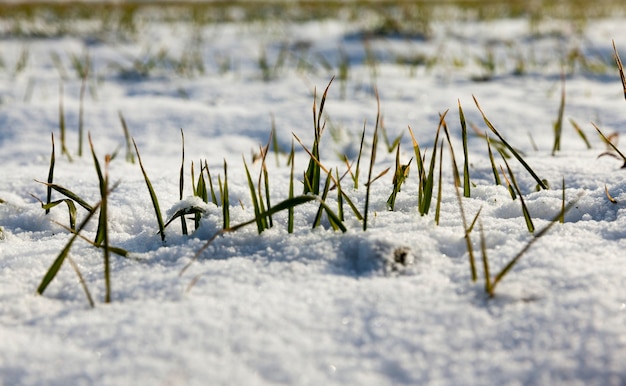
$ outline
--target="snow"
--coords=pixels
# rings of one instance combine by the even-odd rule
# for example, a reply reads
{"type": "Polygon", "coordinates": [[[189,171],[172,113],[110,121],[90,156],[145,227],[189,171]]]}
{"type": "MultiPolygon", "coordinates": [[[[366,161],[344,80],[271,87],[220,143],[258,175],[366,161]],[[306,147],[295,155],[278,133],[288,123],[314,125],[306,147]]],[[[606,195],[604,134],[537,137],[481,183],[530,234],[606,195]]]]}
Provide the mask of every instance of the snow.
{"type": "MultiPolygon", "coordinates": [[[[107,385],[358,384],[511,384],[626,385],[626,276],[624,272],[626,178],[617,159],[597,156],[606,150],[589,122],[596,122],[605,133],[623,132],[626,118],[618,71],[609,65],[599,74],[577,66],[567,74],[563,149],[552,157],[553,126],[559,106],[562,59],[573,47],[611,64],[612,41],[626,54],[623,19],[597,19],[579,35],[570,24],[546,21],[534,33],[528,20],[435,21],[430,39],[373,38],[369,43],[379,59],[375,76],[363,60],[367,56],[358,23],[330,20],[270,27],[262,24],[209,24],[201,31],[204,72],[187,78],[159,66],[147,77],[127,71],[123,76],[113,62],[128,67],[128,60],[165,47],[177,59],[195,31],[182,24],[146,25],[134,41],[97,42],[73,36],[23,39],[3,36],[0,93],[0,223],[0,385],[107,385]],[[255,224],[218,237],[181,276],[181,270],[222,226],[222,208],[191,197],[190,166],[206,159],[216,184],[227,160],[232,226],[254,218],[242,155],[256,177],[261,167],[250,158],[267,142],[273,115],[279,147],[288,150],[294,133],[308,146],[313,142],[311,111],[314,87],[319,97],[337,68],[342,48],[350,57],[349,80],[332,83],[325,108],[329,120],[322,140],[321,158],[326,166],[346,170],[337,153],[356,157],[364,120],[367,134],[359,188],[354,190],[348,176],[341,185],[361,211],[365,202],[365,182],[376,110],[375,84],[390,139],[402,134],[401,158],[404,163],[414,156],[406,127],[410,125],[429,159],[439,115],[445,111],[458,163],[463,161],[457,104],[460,100],[468,121],[486,130],[472,95],[505,138],[523,151],[527,162],[553,189],[535,192],[536,183],[517,161],[509,159],[537,229],[545,227],[562,207],[562,177],[568,201],[578,200],[565,218],[532,246],[489,298],[484,291],[482,262],[478,261],[479,280],[472,283],[459,208],[452,181],[448,150],[444,154],[443,185],[440,224],[435,226],[434,211],[423,217],[417,212],[417,177],[415,163],[391,213],[385,206],[392,189],[391,172],[371,185],[368,230],[345,206],[347,233],[335,232],[324,219],[321,227],[310,229],[318,207],[312,203],[296,207],[294,234],[288,234],[286,212],[274,215],[274,227],[258,235],[255,224]],[[85,101],[84,121],[99,159],[120,149],[109,170],[110,181],[121,181],[110,196],[108,208],[111,244],[130,251],[130,258],[111,256],[112,304],[104,303],[103,252],[80,240],[70,250],[97,304],[90,308],[73,270],[67,262],[42,296],[35,294],[41,279],[71,236],[53,221],[67,224],[67,211],[61,204],[46,215],[33,195],[45,200],[45,186],[34,181],[47,178],[53,131],[57,150],[54,180],[92,203],[99,201],[98,180],[86,142],[83,157],[76,157],[80,81],[70,67],[70,56],[88,52],[94,66],[85,101]],[[117,112],[123,112],[165,216],[191,206],[204,211],[200,228],[189,236],[182,235],[178,220],[167,226],[165,243],[161,242],[152,205],[139,165],[124,162],[125,143],[117,112]],[[266,83],[257,63],[262,47],[273,64],[283,46],[305,41],[311,46],[304,56],[315,70],[303,70],[291,56],[266,83]],[[50,53],[58,53],[69,75],[63,86],[68,148],[74,162],[61,155],[58,125],[59,75],[50,53]],[[481,83],[471,79],[485,74],[476,61],[491,45],[498,59],[493,79],[481,83]],[[397,52],[437,55],[438,64],[411,67],[394,62],[397,52]],[[185,137],[185,200],[178,201],[182,127],[185,137]],[[570,117],[580,124],[594,147],[589,151],[569,125],[570,117]],[[15,57],[26,46],[30,60],[22,73],[13,73],[15,57]],[[514,51],[523,57],[528,67],[524,75],[514,75],[514,51]],[[336,68],[325,71],[320,56],[336,68]],[[618,204],[608,202],[605,185],[618,204]],[[231,63],[221,72],[220,57],[231,63]],[[24,99],[29,84],[33,86],[31,97],[24,99]],[[540,149],[532,149],[529,133],[540,149]]],[[[480,210],[492,276],[531,240],[518,200],[513,201],[505,187],[495,186],[484,140],[470,134],[472,196],[462,201],[469,220],[480,210]]],[[[287,199],[290,172],[285,155],[267,155],[272,203],[287,199]]],[[[380,138],[374,175],[395,164],[395,153],[388,154],[380,138]]],[[[307,154],[296,145],[295,169],[298,181],[308,162],[307,154]]],[[[480,255],[478,224],[471,235],[477,259],[480,255]]],[[[94,219],[82,233],[93,240],[97,227],[94,219]]],[[[337,207],[333,190],[328,204],[337,207]]],[[[87,213],[79,207],[79,223],[87,213]]]]}

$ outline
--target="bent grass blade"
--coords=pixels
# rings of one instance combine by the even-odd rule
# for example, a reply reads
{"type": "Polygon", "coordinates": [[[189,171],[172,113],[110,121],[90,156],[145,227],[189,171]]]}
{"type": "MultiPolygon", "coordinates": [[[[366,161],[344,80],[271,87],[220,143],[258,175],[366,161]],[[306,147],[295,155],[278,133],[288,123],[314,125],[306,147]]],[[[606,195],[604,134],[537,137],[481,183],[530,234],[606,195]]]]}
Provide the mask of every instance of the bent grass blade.
{"type": "Polygon", "coordinates": [[[548,190],[547,186],[542,179],[540,179],[530,166],[529,166],[517,151],[506,141],[489,120],[481,108],[475,96],[472,96],[478,109],[482,116],[484,121],[489,128],[499,139],[513,155],[524,167],[531,175],[536,181],[539,186],[544,190],[548,190]]]}
{"type": "Polygon", "coordinates": [[[137,155],[137,158],[149,192],[157,220],[159,231],[160,236],[162,241],[165,242],[165,237],[164,224],[159,205],[157,196],[148,177],[144,167],[139,153],[138,148],[134,139],[132,139],[133,144],[137,155]]]}

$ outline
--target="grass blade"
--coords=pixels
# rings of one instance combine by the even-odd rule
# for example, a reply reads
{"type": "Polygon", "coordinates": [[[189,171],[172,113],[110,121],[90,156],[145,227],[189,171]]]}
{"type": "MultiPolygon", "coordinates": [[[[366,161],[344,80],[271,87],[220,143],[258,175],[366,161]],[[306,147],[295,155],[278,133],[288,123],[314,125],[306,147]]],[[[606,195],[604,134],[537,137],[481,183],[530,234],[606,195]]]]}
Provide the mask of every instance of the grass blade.
{"type": "Polygon", "coordinates": [[[514,257],[494,278],[491,283],[489,296],[492,297],[495,295],[495,287],[506,275],[515,265],[524,254],[529,250],[531,246],[549,231],[553,225],[559,221],[559,218],[569,211],[573,207],[577,204],[578,199],[571,202],[550,221],[550,223],[543,228],[537,233],[533,237],[514,257]]]}
{"type": "Polygon", "coordinates": [[[132,164],[134,164],[135,163],[134,154],[132,150],[131,142],[131,136],[130,136],[128,127],[124,118],[121,111],[118,111],[118,115],[123,129],[126,145],[126,161],[132,164]]]}
{"type": "Polygon", "coordinates": [[[584,142],[588,150],[592,148],[591,144],[587,138],[587,137],[584,132],[581,128],[574,120],[570,118],[570,122],[572,126],[577,133],[584,142]]]}
{"type": "MultiPolygon", "coordinates": [[[[179,175],[179,200],[183,200],[184,186],[184,174],[185,152],[184,133],[181,128],[181,165],[179,175]]],[[[185,217],[181,215],[181,230],[183,235],[187,235],[188,231],[185,217]]],[[[193,177],[192,180],[193,182],[193,177]]]]}
{"type": "Polygon", "coordinates": [[[499,175],[494,159],[490,144],[490,139],[486,133],[485,135],[488,149],[488,153],[492,170],[494,176],[495,184],[497,185],[501,185],[501,181],[499,175]]]}
{"type": "Polygon", "coordinates": [[[608,145],[619,155],[624,162],[622,168],[626,168],[626,156],[614,145],[612,141],[608,139],[594,123],[592,123],[592,124],[599,134],[608,145]]]}
{"type": "Polygon", "coordinates": [[[565,104],[565,77],[564,73],[561,73],[562,88],[561,93],[561,99],[558,113],[557,120],[554,125],[554,142],[552,152],[553,157],[557,151],[560,151],[560,146],[562,133],[563,119],[565,104]]]}
{"type": "Polygon", "coordinates": [[[475,96],[473,96],[474,101],[482,116],[484,121],[489,128],[500,140],[513,155],[524,167],[531,175],[535,179],[537,183],[542,189],[547,190],[548,188],[544,182],[537,175],[524,160],[521,156],[501,135],[488,119],[483,111],[480,106],[475,96]]]}
{"type": "Polygon", "coordinates": [[[221,197],[222,201],[223,223],[223,228],[225,229],[230,227],[230,214],[229,210],[230,206],[229,195],[228,181],[227,166],[226,160],[224,160],[224,180],[222,193],[221,197]]]}
{"type": "Polygon", "coordinates": [[[521,192],[514,176],[514,174],[505,158],[503,158],[509,174],[511,178],[512,185],[519,196],[525,221],[529,232],[533,233],[535,229],[534,225],[527,207],[525,204],[522,193],[521,192]]]}
{"type": "MultiPolygon", "coordinates": [[[[51,199],[52,189],[50,185],[51,184],[53,183],[54,170],[55,162],[55,150],[54,137],[53,133],[51,133],[51,137],[52,149],[51,153],[49,171],[47,181],[48,184],[47,189],[46,203],[50,205],[51,199]]],[[[45,211],[45,214],[48,214],[50,210],[48,207],[45,211]]]]}
{"type": "Polygon", "coordinates": [[[150,181],[148,177],[144,167],[139,153],[138,148],[134,139],[132,139],[133,144],[136,152],[138,161],[148,189],[156,216],[160,235],[163,242],[165,241],[165,237],[164,224],[159,206],[158,199],[150,181]]]}
{"type": "Polygon", "coordinates": [[[55,259],[50,267],[42,279],[37,289],[37,294],[42,295],[48,286],[52,281],[58,273],[64,261],[68,255],[72,245],[80,233],[90,220],[95,213],[96,209],[100,207],[100,202],[94,206],[94,210],[90,211],[85,218],[81,223],[76,231],[69,240],[59,254],[55,259]]]}
{"type": "MultiPolygon", "coordinates": [[[[289,199],[294,199],[294,162],[292,161],[291,163],[289,191],[289,199]]],[[[294,210],[292,206],[288,210],[288,233],[293,233],[294,227],[294,210]]],[[[292,138],[290,157],[293,160],[295,154],[294,147],[294,142],[292,138]]]]}
{"type": "MultiPolygon", "coordinates": [[[[246,162],[244,157],[244,165],[248,182],[248,184],[251,196],[251,200],[254,208],[255,220],[257,224],[257,229],[259,234],[263,232],[266,228],[265,224],[261,216],[261,212],[258,199],[254,185],[246,162]]],[[[229,227],[224,227],[225,230],[229,227]]]]}
{"type": "Polygon", "coordinates": [[[620,58],[614,42],[613,40],[612,42],[614,50],[614,58],[616,62],[620,76],[620,78],[622,83],[624,95],[624,96],[626,100],[626,76],[625,76],[622,62],[620,58]]]}
{"type": "Polygon", "coordinates": [[[379,95],[376,89],[377,107],[377,116],[373,135],[372,146],[370,161],[370,165],[368,175],[368,182],[366,185],[366,193],[364,210],[363,231],[367,231],[367,224],[369,204],[370,192],[370,187],[372,182],[372,174],[375,162],[376,156],[376,152],[378,140],[378,130],[380,114],[380,102],[379,95]]]}
{"type": "Polygon", "coordinates": [[[460,120],[462,135],[463,151],[464,157],[464,163],[463,174],[464,176],[463,181],[463,185],[464,197],[471,197],[469,167],[468,144],[467,133],[467,129],[465,116],[459,100],[458,99],[458,104],[460,120]]]}

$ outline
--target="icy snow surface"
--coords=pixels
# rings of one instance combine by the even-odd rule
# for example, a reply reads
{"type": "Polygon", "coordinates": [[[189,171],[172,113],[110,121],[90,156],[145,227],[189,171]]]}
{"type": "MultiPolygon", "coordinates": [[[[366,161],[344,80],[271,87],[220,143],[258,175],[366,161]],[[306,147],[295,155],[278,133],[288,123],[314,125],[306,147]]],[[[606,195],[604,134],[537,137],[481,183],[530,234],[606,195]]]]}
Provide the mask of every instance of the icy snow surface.
{"type": "MultiPolygon", "coordinates": [[[[0,270],[0,385],[203,385],[566,384],[625,385],[626,377],[625,174],[618,159],[597,156],[606,150],[590,123],[595,122],[606,133],[625,132],[626,108],[618,73],[612,65],[612,38],[626,56],[624,20],[596,20],[581,33],[566,23],[544,23],[538,32],[525,20],[436,22],[428,39],[368,36],[359,32],[362,26],[338,20],[278,25],[211,24],[200,30],[197,52],[205,66],[186,77],[164,62],[145,74],[132,65],[133,58],[146,62],[164,48],[170,57],[179,59],[198,33],[185,24],[146,25],[135,40],[113,41],[71,37],[18,39],[4,36],[0,50],[4,65],[0,70],[0,270]],[[478,223],[471,234],[477,260],[478,282],[472,282],[460,213],[452,179],[449,151],[445,148],[440,225],[434,224],[435,207],[423,218],[417,211],[418,183],[415,160],[392,213],[385,206],[392,189],[392,172],[371,184],[368,231],[345,204],[346,234],[333,230],[325,216],[319,228],[311,229],[319,205],[312,202],[295,208],[295,231],[288,234],[286,211],[274,215],[274,227],[258,235],[255,224],[218,237],[182,275],[178,275],[211,236],[222,228],[222,207],[191,200],[191,161],[197,178],[206,159],[217,191],[227,160],[231,226],[254,218],[242,155],[256,183],[261,163],[251,158],[267,142],[274,118],[278,145],[288,153],[294,133],[310,148],[313,140],[312,108],[314,87],[319,98],[345,55],[349,62],[347,81],[335,78],[326,101],[327,126],[321,141],[321,158],[326,167],[346,169],[338,153],[356,161],[363,122],[367,131],[358,190],[347,175],[341,186],[362,212],[376,110],[375,84],[389,138],[402,134],[400,158],[405,164],[414,154],[407,126],[411,126],[429,163],[439,113],[449,110],[446,118],[459,167],[463,158],[457,101],[462,105],[468,122],[487,131],[472,95],[505,138],[525,153],[525,160],[553,189],[535,192],[536,182],[514,158],[509,160],[537,230],[543,228],[560,211],[564,177],[567,201],[579,201],[545,236],[539,239],[500,283],[492,300],[485,295],[478,223]],[[84,127],[91,135],[98,158],[119,151],[109,168],[110,182],[121,181],[108,199],[110,244],[129,250],[130,258],[111,256],[112,303],[105,305],[102,251],[79,239],[70,252],[97,304],[90,308],[74,271],[67,262],[42,296],[36,295],[38,284],[71,235],[54,222],[67,224],[67,206],[59,204],[47,216],[32,194],[45,201],[47,179],[51,148],[50,133],[54,133],[56,148],[54,180],[94,204],[99,200],[98,181],[86,138],[82,157],[77,156],[80,80],[72,68],[71,57],[83,58],[87,52],[93,63],[84,101],[84,127]],[[139,165],[125,162],[126,146],[117,111],[122,112],[139,149],[165,218],[181,208],[195,206],[203,211],[199,230],[184,237],[178,218],[166,228],[166,243],[161,242],[151,201],[139,165]],[[67,147],[73,162],[61,153],[59,126],[59,69],[50,54],[57,53],[66,72],[63,91],[67,147]],[[562,150],[552,157],[553,126],[559,108],[562,70],[567,71],[562,150]],[[567,54],[577,48],[591,60],[605,59],[601,73],[565,63],[567,54]],[[472,80],[489,75],[476,58],[485,58],[493,51],[497,69],[488,82],[472,80]],[[182,128],[185,136],[184,201],[178,202],[182,128]],[[438,58],[434,63],[403,64],[395,59],[401,56],[438,58]],[[580,125],[593,146],[590,151],[571,127],[570,117],[580,125]],[[26,48],[29,59],[24,71],[14,72],[18,56],[26,48]],[[266,82],[258,61],[264,54],[271,68],[266,82]],[[515,75],[516,57],[526,64],[523,75],[515,75]],[[605,184],[617,203],[607,200],[605,184]]],[[[506,188],[494,184],[485,141],[469,131],[471,198],[462,199],[469,221],[479,211],[493,276],[532,238],[526,227],[519,199],[513,201],[506,188]]],[[[267,162],[272,203],[288,198],[290,170],[285,154],[268,153],[267,162]]],[[[298,195],[309,156],[295,143],[295,190],[298,195]]],[[[395,153],[388,153],[381,136],[373,175],[395,165],[395,153]]],[[[82,233],[93,240],[97,226],[95,217],[82,233]]],[[[332,190],[327,203],[336,209],[336,190],[332,190]]],[[[87,214],[78,206],[78,223],[87,214]]]]}

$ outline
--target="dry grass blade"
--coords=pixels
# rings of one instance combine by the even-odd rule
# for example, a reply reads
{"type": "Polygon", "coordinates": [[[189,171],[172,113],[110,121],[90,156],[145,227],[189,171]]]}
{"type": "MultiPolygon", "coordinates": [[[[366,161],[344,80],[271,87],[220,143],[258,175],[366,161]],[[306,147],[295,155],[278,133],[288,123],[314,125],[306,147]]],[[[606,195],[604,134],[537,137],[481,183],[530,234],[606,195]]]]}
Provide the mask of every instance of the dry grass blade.
{"type": "Polygon", "coordinates": [[[537,183],[542,189],[547,190],[548,188],[544,181],[540,179],[537,175],[524,160],[518,152],[510,145],[506,141],[488,119],[483,111],[480,106],[475,96],[473,96],[476,105],[482,116],[484,121],[489,128],[500,140],[513,155],[524,167],[531,175],[535,179],[537,183]]]}
{"type": "Polygon", "coordinates": [[[465,116],[459,100],[458,101],[458,105],[462,135],[463,150],[464,156],[464,160],[463,175],[464,173],[463,185],[464,197],[471,197],[471,191],[469,169],[468,141],[467,134],[467,129],[465,116]]]}
{"type": "MultiPolygon", "coordinates": [[[[621,168],[626,168],[626,157],[613,143],[610,139],[609,140],[593,122],[592,124],[596,130],[602,138],[619,156],[624,162],[624,163],[621,168]]],[[[600,155],[603,155],[607,153],[604,153],[600,155]]]]}
{"type": "Polygon", "coordinates": [[[164,224],[159,205],[157,196],[148,177],[144,167],[139,153],[138,148],[134,139],[132,139],[133,144],[136,152],[138,161],[148,189],[156,216],[160,235],[162,241],[165,241],[165,235],[164,224]]]}
{"type": "Polygon", "coordinates": [[[623,88],[624,96],[626,100],[626,77],[624,73],[623,65],[616,48],[615,43],[613,40],[612,42],[614,50],[614,58],[616,62],[619,72],[623,88]]]}
{"type": "Polygon", "coordinates": [[[605,193],[607,198],[611,203],[616,204],[619,202],[611,196],[608,190],[608,188],[606,184],[605,185],[605,193]]]}

